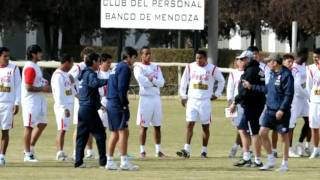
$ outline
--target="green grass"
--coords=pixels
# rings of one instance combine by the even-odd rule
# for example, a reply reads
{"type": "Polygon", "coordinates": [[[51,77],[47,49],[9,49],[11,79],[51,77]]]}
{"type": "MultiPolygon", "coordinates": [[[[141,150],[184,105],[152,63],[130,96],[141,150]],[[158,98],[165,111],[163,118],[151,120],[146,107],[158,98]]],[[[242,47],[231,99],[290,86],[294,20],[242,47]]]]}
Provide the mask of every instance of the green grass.
{"type": "MultiPolygon", "coordinates": [[[[234,139],[235,131],[229,119],[224,118],[225,101],[217,101],[213,103],[213,124],[211,127],[211,136],[208,150],[210,159],[199,159],[201,147],[201,128],[198,124],[195,129],[194,137],[192,143],[192,157],[186,160],[177,158],[174,153],[183,147],[185,136],[185,111],[182,107],[177,99],[173,99],[163,100],[164,117],[162,133],[163,133],[163,140],[162,147],[164,152],[171,157],[165,160],[159,160],[154,157],[154,145],[152,136],[153,130],[150,129],[147,142],[147,160],[135,160],[133,161],[141,167],[140,171],[134,172],[123,172],[119,171],[113,172],[98,168],[98,161],[85,161],[91,167],[84,169],[74,169],[72,162],[57,162],[54,160],[56,151],[55,146],[56,124],[54,118],[52,106],[52,99],[49,99],[49,123],[47,129],[45,130],[36,147],[37,156],[41,162],[34,164],[28,164],[23,162],[23,146],[22,139],[23,131],[21,114],[17,115],[15,121],[15,127],[11,132],[11,139],[7,154],[7,166],[4,168],[0,168],[0,180],[11,179],[9,180],[52,179],[118,179],[201,179],[284,179],[314,179],[319,178],[320,159],[310,160],[305,158],[293,159],[289,160],[290,171],[284,174],[276,172],[261,172],[255,169],[249,168],[237,168],[232,166],[232,163],[238,159],[227,159],[227,155],[234,139]]],[[[130,129],[129,152],[138,158],[139,147],[138,138],[138,128],[135,124],[136,114],[137,100],[131,99],[131,114],[130,129]]],[[[66,138],[66,152],[70,155],[72,154],[72,128],[66,138]]],[[[298,120],[299,131],[303,120],[298,120]]],[[[281,159],[277,159],[278,165],[281,163],[281,159]]]]}

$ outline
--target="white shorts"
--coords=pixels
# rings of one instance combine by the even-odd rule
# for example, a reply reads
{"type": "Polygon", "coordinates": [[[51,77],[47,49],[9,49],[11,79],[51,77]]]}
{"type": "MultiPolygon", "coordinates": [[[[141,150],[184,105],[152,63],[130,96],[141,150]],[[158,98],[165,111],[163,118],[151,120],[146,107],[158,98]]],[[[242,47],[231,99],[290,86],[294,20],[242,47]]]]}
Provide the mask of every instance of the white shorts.
{"type": "Polygon", "coordinates": [[[307,99],[299,98],[294,98],[291,107],[291,112],[290,123],[289,128],[294,128],[296,125],[297,119],[301,117],[308,117],[309,115],[309,104],[307,99]]]}
{"type": "Polygon", "coordinates": [[[47,124],[47,102],[45,98],[42,98],[39,102],[35,103],[29,103],[31,104],[26,103],[22,103],[22,108],[23,122],[25,127],[31,127],[33,128],[39,124],[47,124]]]}
{"type": "Polygon", "coordinates": [[[140,96],[137,115],[137,125],[145,127],[153,126],[157,127],[162,125],[162,108],[160,96],[140,96]]]}
{"type": "Polygon", "coordinates": [[[107,111],[103,111],[102,109],[99,109],[98,112],[99,115],[104,127],[107,128],[108,128],[108,116],[107,111]]]}
{"type": "Polygon", "coordinates": [[[310,105],[309,114],[309,124],[310,128],[315,129],[319,129],[320,127],[320,103],[312,103],[311,101],[310,105]]]}
{"type": "Polygon", "coordinates": [[[1,130],[7,130],[12,129],[13,125],[13,113],[14,105],[11,103],[0,103],[0,126],[1,130]]]}
{"type": "Polygon", "coordinates": [[[70,112],[70,117],[66,117],[65,114],[65,109],[61,107],[57,106],[54,106],[54,111],[56,119],[57,127],[58,131],[65,130],[63,131],[68,131],[70,127],[71,120],[73,116],[73,104],[70,104],[66,105],[67,108],[70,112]]]}
{"type": "Polygon", "coordinates": [[[210,99],[204,99],[200,100],[196,99],[190,99],[192,98],[188,99],[186,109],[186,121],[189,122],[194,122],[199,121],[202,125],[206,125],[211,123],[211,103],[210,99]]]}
{"type": "Polygon", "coordinates": [[[74,103],[73,118],[73,124],[76,125],[78,124],[78,112],[80,107],[79,103],[79,99],[78,98],[74,98],[74,103]]]}
{"type": "Polygon", "coordinates": [[[241,120],[244,113],[244,109],[242,108],[240,104],[238,104],[237,107],[237,114],[238,114],[236,118],[232,118],[232,124],[237,128],[240,123],[241,120]]]}

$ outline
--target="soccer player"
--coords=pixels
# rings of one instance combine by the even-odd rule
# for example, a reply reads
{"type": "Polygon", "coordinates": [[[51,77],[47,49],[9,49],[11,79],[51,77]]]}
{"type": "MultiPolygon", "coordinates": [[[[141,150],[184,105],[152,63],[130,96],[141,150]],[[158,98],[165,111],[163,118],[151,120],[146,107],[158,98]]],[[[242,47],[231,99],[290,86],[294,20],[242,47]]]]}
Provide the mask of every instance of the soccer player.
{"type": "Polygon", "coordinates": [[[5,47],[0,47],[0,128],[2,131],[2,135],[0,149],[0,167],[5,165],[6,162],[5,157],[6,152],[9,142],[9,131],[13,126],[13,116],[17,114],[19,110],[20,99],[21,95],[21,80],[19,68],[13,64],[9,62],[9,49],[5,47]]]}
{"type": "Polygon", "coordinates": [[[160,95],[160,88],[164,86],[165,81],[162,74],[160,67],[152,63],[151,62],[152,58],[151,49],[148,47],[143,47],[140,51],[141,58],[141,62],[135,64],[134,69],[134,75],[139,85],[139,92],[140,98],[138,107],[137,118],[137,125],[140,126],[140,157],[145,159],[146,155],[145,147],[147,132],[147,130],[150,125],[154,127],[155,149],[156,157],[163,158],[165,157],[165,154],[161,152],[160,146],[161,142],[161,133],[162,115],[162,111],[160,95]]]}
{"type": "Polygon", "coordinates": [[[211,100],[214,100],[221,96],[221,94],[224,88],[225,80],[220,70],[216,66],[211,64],[207,62],[207,52],[200,50],[196,54],[196,61],[192,63],[187,65],[182,76],[180,90],[181,102],[184,107],[186,107],[186,116],[187,126],[186,143],[181,151],[178,151],[177,154],[180,157],[189,158],[191,150],[190,146],[193,133],[193,129],[196,121],[199,121],[201,123],[203,131],[203,139],[201,155],[202,158],[207,158],[207,149],[210,133],[211,113],[211,100]],[[218,83],[218,87],[213,95],[213,87],[216,80],[218,83]]]}
{"type": "Polygon", "coordinates": [[[276,130],[281,135],[283,143],[283,160],[281,166],[277,171],[284,172],[288,171],[288,163],[289,141],[289,125],[291,110],[291,106],[294,94],[294,80],[291,71],[282,64],[283,59],[278,55],[270,55],[268,65],[271,70],[271,75],[267,86],[261,85],[252,85],[246,81],[243,84],[244,87],[253,91],[262,92],[267,92],[267,109],[264,113],[264,116],[259,133],[262,140],[262,143],[268,155],[268,159],[266,164],[259,170],[268,170],[274,167],[276,163],[275,158],[272,153],[272,149],[270,141],[269,134],[270,129],[276,130]]]}
{"type": "Polygon", "coordinates": [[[320,48],[318,48],[314,50],[313,56],[314,64],[308,66],[307,77],[306,88],[309,94],[310,98],[309,121],[309,125],[311,129],[312,137],[312,142],[314,146],[313,151],[310,157],[310,160],[314,158],[319,157],[320,153],[319,146],[319,137],[320,119],[319,115],[320,111],[320,62],[320,48]]]}
{"type": "MultiPolygon", "coordinates": [[[[230,73],[228,78],[226,94],[227,96],[228,105],[230,106],[236,96],[237,96],[238,92],[238,88],[241,76],[244,72],[245,65],[244,61],[240,60],[237,56],[236,63],[236,65],[237,69],[233,69],[230,73]]],[[[238,146],[242,146],[240,135],[238,131],[237,130],[235,142],[230,151],[229,155],[230,159],[231,157],[235,157],[236,154],[238,149],[238,146]]],[[[233,124],[236,128],[238,126],[242,117],[243,113],[243,108],[240,106],[242,105],[237,105],[237,109],[238,115],[237,117],[232,119],[233,124]]]]}
{"type": "Polygon", "coordinates": [[[57,126],[58,132],[56,140],[57,152],[56,156],[56,160],[63,161],[67,160],[67,156],[64,150],[64,139],[66,131],[68,131],[70,126],[70,122],[73,114],[73,105],[74,101],[73,99],[75,91],[74,86],[74,81],[68,73],[68,71],[72,68],[73,64],[73,57],[67,54],[63,54],[60,61],[61,64],[59,68],[53,73],[51,81],[52,92],[54,100],[54,111],[56,119],[57,126]]]}
{"type": "Polygon", "coordinates": [[[46,127],[47,125],[47,102],[45,97],[44,92],[51,92],[51,88],[49,85],[48,81],[43,78],[43,75],[41,70],[37,63],[37,62],[41,60],[43,55],[42,50],[39,45],[32,45],[27,48],[27,56],[28,60],[25,64],[22,73],[22,89],[21,87],[22,95],[22,109],[23,123],[25,128],[24,133],[24,162],[35,162],[39,161],[35,157],[35,153],[34,148],[37,141],[46,127]]]}
{"type": "Polygon", "coordinates": [[[131,76],[131,69],[138,55],[136,50],[131,47],[125,47],[123,54],[123,61],[117,64],[110,74],[109,78],[108,87],[108,93],[107,97],[108,101],[107,106],[109,129],[111,132],[108,145],[108,150],[107,163],[106,168],[110,170],[118,170],[118,165],[114,162],[113,157],[116,145],[119,140],[119,148],[121,159],[120,169],[125,170],[138,170],[139,167],[129,162],[127,154],[128,140],[129,133],[128,124],[129,119],[130,115],[129,108],[129,103],[127,95],[129,88],[131,76]]]}
{"type": "MultiPolygon", "coordinates": [[[[230,105],[230,111],[233,112],[236,110],[236,105],[240,103],[244,110],[244,113],[237,128],[238,129],[243,147],[243,157],[239,161],[234,164],[234,166],[243,167],[260,167],[263,165],[261,161],[261,144],[259,136],[259,130],[260,128],[259,119],[263,110],[265,106],[265,93],[257,92],[252,91],[247,89],[240,82],[238,89],[238,94],[235,98],[234,102],[230,105]],[[250,135],[255,149],[255,160],[252,164],[251,157],[251,153],[249,149],[250,145],[250,135]]],[[[243,51],[239,58],[245,63],[245,69],[240,81],[248,81],[252,84],[259,85],[265,85],[265,76],[263,71],[259,66],[259,62],[253,59],[253,53],[250,51],[243,51]]]]}
{"type": "Polygon", "coordinates": [[[74,164],[75,168],[84,168],[86,167],[83,161],[84,154],[84,150],[88,140],[90,133],[94,136],[98,148],[99,156],[99,161],[100,167],[104,167],[106,164],[106,134],[105,129],[99,116],[98,111],[101,107],[99,91],[98,89],[106,85],[108,81],[104,80],[98,79],[96,71],[98,70],[99,66],[99,56],[95,53],[90,53],[86,58],[85,62],[87,67],[84,69],[79,78],[80,82],[79,89],[79,101],[80,107],[78,113],[78,118],[76,146],[76,159],[74,164]]]}
{"type": "MultiPolygon", "coordinates": [[[[81,51],[80,56],[80,57],[83,61],[80,63],[73,66],[69,73],[73,78],[75,81],[75,86],[76,92],[74,100],[74,107],[73,124],[77,125],[78,121],[79,102],[78,95],[79,85],[79,81],[78,79],[83,70],[86,68],[85,60],[89,53],[94,53],[94,51],[92,48],[86,47],[81,51]]],[[[95,154],[93,148],[93,144],[92,140],[93,140],[92,136],[90,133],[87,144],[86,158],[90,159],[94,159],[95,158],[95,154]]],[[[77,132],[77,128],[74,129],[73,138],[74,150],[73,155],[73,159],[75,159],[75,148],[77,132]]]]}

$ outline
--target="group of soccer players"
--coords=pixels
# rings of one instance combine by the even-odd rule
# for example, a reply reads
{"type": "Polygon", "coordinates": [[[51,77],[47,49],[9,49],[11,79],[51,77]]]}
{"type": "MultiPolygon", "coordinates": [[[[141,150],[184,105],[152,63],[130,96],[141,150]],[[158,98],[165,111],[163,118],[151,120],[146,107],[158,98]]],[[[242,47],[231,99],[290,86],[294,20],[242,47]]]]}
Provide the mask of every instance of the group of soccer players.
{"type": "MultiPolygon", "coordinates": [[[[128,125],[130,114],[128,106],[129,102],[127,96],[131,75],[131,68],[139,87],[139,102],[137,116],[137,124],[140,128],[139,140],[140,144],[140,157],[145,159],[147,155],[145,147],[148,127],[154,127],[155,155],[159,158],[166,157],[161,148],[162,104],[161,106],[160,89],[164,86],[165,81],[160,67],[152,62],[152,53],[150,47],[142,47],[139,53],[131,47],[126,47],[123,56],[124,60],[111,69],[112,57],[107,54],[97,55],[92,48],[84,48],[81,54],[82,62],[74,66],[73,57],[64,53],[60,59],[61,66],[52,74],[51,87],[48,81],[44,79],[43,74],[37,62],[42,60],[42,49],[37,45],[31,45],[27,50],[27,61],[22,70],[22,79],[18,67],[9,62],[9,48],[0,47],[0,126],[2,130],[2,136],[0,150],[0,166],[5,165],[5,155],[9,140],[9,131],[13,126],[13,116],[17,114],[21,102],[24,129],[24,162],[38,162],[35,153],[35,145],[47,125],[47,103],[44,93],[52,92],[54,100],[54,111],[58,131],[56,141],[57,154],[56,160],[64,161],[68,159],[64,149],[64,138],[71,125],[72,120],[77,126],[74,133],[74,147],[73,158],[75,162],[75,167],[85,167],[82,160],[84,147],[88,145],[86,157],[91,158],[95,155],[92,149],[92,135],[96,138],[98,148],[100,156],[100,164],[110,170],[120,169],[127,170],[136,170],[140,168],[128,161],[127,149],[129,132],[128,125]],[[118,142],[121,159],[120,167],[113,161],[113,155],[118,142]],[[112,131],[106,148],[106,129],[112,131]],[[135,62],[139,54],[141,61],[135,62]],[[94,121],[98,119],[99,123],[94,121]]],[[[246,167],[253,166],[264,170],[274,168],[277,155],[277,137],[279,132],[284,142],[284,158],[280,171],[288,171],[288,157],[299,157],[309,153],[311,159],[320,156],[319,143],[320,113],[320,49],[316,49],[313,56],[314,64],[306,66],[308,52],[301,51],[296,58],[288,54],[282,56],[270,56],[265,63],[256,47],[250,47],[235,59],[236,68],[229,75],[227,86],[227,98],[231,113],[236,113],[233,123],[237,130],[236,139],[229,156],[234,157],[240,145],[243,149],[243,157],[234,165],[246,167]],[[293,131],[298,117],[303,117],[305,121],[297,148],[292,147],[293,131]],[[268,161],[264,166],[261,161],[261,144],[266,148],[268,155],[268,161]],[[255,161],[251,163],[251,143],[255,150],[255,161]],[[273,130],[271,143],[269,139],[269,129],[273,130]],[[306,147],[302,144],[306,137],[306,147]],[[312,135],[312,154],[310,140],[312,135]]],[[[202,125],[203,133],[203,139],[201,157],[206,158],[210,134],[211,114],[211,102],[222,95],[225,84],[225,79],[218,67],[207,62],[207,52],[199,50],[196,54],[195,62],[187,65],[182,76],[179,91],[182,106],[186,107],[186,142],[182,150],[177,152],[178,157],[189,158],[191,151],[191,141],[196,121],[202,125]]]]}

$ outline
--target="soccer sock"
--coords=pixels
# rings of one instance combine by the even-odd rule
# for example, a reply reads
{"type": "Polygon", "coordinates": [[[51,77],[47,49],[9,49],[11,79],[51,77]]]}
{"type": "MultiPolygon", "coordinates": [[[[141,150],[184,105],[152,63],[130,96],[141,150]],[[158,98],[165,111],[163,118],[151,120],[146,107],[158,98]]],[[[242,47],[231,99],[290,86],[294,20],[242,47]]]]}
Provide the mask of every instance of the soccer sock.
{"type": "Polygon", "coordinates": [[[260,164],[261,162],[261,158],[256,156],[255,159],[255,163],[260,164]]]}
{"type": "Polygon", "coordinates": [[[190,147],[191,149],[190,144],[185,144],[184,146],[184,150],[188,152],[190,152],[190,147]]]}
{"type": "Polygon", "coordinates": [[[207,153],[207,147],[206,146],[202,146],[202,151],[200,152],[204,153],[202,152],[207,153]]]}
{"type": "Polygon", "coordinates": [[[160,144],[156,144],[155,147],[156,154],[157,152],[158,154],[161,150],[161,145],[160,144]]]}
{"type": "Polygon", "coordinates": [[[310,143],[308,142],[305,143],[305,148],[310,148],[310,143]]]}
{"type": "Polygon", "coordinates": [[[282,166],[288,166],[288,161],[286,160],[282,160],[282,166]]]}
{"type": "Polygon", "coordinates": [[[35,152],[35,146],[30,146],[30,153],[34,154],[35,152]]]}
{"type": "Polygon", "coordinates": [[[4,154],[0,154],[0,159],[4,159],[5,157],[5,155],[4,154]]]}
{"type": "Polygon", "coordinates": [[[272,152],[277,152],[277,149],[272,149],[272,152]]]}
{"type": "Polygon", "coordinates": [[[319,152],[319,148],[318,147],[314,147],[313,152],[314,153],[318,153],[319,152]]]}
{"type": "Polygon", "coordinates": [[[268,162],[274,161],[274,157],[273,154],[268,154],[267,156],[268,162]]]}
{"type": "Polygon", "coordinates": [[[239,145],[235,143],[232,147],[232,149],[237,149],[239,145]]]}
{"type": "Polygon", "coordinates": [[[249,152],[244,152],[243,155],[243,160],[247,161],[251,159],[251,153],[249,152]]]}
{"type": "Polygon", "coordinates": [[[108,155],[107,157],[107,161],[113,161],[113,157],[108,155]]]}
{"type": "Polygon", "coordinates": [[[126,155],[125,156],[121,156],[121,164],[124,164],[128,162],[128,159],[126,155]]]}
{"type": "Polygon", "coordinates": [[[86,154],[89,155],[93,155],[94,153],[93,149],[87,149],[86,154]]]}
{"type": "Polygon", "coordinates": [[[140,153],[146,152],[145,151],[145,146],[144,145],[140,145],[140,153]]]}

